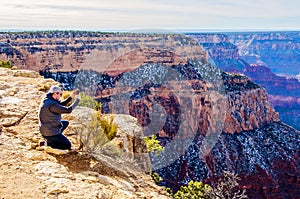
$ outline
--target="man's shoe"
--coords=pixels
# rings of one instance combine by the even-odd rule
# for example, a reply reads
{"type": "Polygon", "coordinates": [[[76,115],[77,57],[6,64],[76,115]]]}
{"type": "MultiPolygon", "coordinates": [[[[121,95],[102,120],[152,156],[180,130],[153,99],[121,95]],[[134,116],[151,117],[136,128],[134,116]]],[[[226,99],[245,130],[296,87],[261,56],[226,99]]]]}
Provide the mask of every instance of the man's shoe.
{"type": "Polygon", "coordinates": [[[47,146],[47,141],[40,141],[39,144],[40,147],[45,146],[47,146]]]}

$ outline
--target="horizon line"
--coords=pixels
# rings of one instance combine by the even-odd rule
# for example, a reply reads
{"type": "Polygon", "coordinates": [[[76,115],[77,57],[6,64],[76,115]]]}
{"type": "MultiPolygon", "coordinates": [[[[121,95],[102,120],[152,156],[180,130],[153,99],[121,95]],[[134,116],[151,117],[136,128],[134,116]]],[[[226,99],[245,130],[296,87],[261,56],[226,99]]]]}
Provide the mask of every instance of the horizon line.
{"type": "Polygon", "coordinates": [[[42,31],[83,31],[104,32],[129,32],[127,33],[134,32],[142,32],[140,33],[150,32],[154,33],[157,32],[161,33],[166,32],[170,32],[177,33],[175,32],[184,33],[191,33],[212,32],[300,32],[300,29],[280,29],[276,28],[272,29],[270,28],[266,29],[252,28],[246,28],[240,29],[234,28],[230,29],[230,28],[226,29],[212,28],[195,29],[191,28],[177,29],[171,29],[153,28],[149,28],[133,29],[129,30],[119,29],[106,29],[108,30],[102,29],[77,29],[69,28],[71,29],[65,28],[13,28],[0,28],[0,32],[20,32],[37,31],[35,32],[42,31]]]}

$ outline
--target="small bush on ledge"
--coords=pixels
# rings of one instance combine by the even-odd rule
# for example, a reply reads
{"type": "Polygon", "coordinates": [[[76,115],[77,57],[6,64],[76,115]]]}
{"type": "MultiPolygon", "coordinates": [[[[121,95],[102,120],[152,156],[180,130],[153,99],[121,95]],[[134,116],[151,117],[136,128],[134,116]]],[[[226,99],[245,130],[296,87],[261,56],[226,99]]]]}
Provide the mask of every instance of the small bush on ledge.
{"type": "Polygon", "coordinates": [[[145,137],[144,140],[147,147],[148,153],[154,152],[157,156],[160,155],[160,151],[161,153],[164,149],[160,144],[160,143],[157,139],[156,135],[153,134],[151,137],[145,137]]]}
{"type": "MultiPolygon", "coordinates": [[[[82,127],[79,129],[77,129],[81,138],[81,141],[90,153],[95,153],[96,151],[100,151],[103,146],[114,138],[115,138],[117,134],[118,126],[114,121],[114,117],[111,115],[102,115],[100,107],[95,113],[91,115],[91,119],[89,123],[87,124],[82,124],[82,127]]],[[[102,107],[100,106],[102,105],[97,105],[95,106],[102,107]]]]}
{"type": "Polygon", "coordinates": [[[0,60],[0,67],[7,68],[12,68],[12,63],[10,61],[6,60],[0,60]]]}

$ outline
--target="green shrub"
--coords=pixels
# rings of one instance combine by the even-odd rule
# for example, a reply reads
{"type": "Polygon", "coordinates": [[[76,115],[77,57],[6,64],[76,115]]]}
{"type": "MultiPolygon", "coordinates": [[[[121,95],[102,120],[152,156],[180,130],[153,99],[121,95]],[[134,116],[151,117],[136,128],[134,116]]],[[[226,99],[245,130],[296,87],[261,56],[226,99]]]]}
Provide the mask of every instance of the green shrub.
{"type": "Polygon", "coordinates": [[[101,103],[99,103],[90,96],[85,94],[86,93],[81,92],[80,95],[81,99],[79,103],[79,106],[82,106],[90,108],[97,110],[101,109],[101,103]]]}
{"type": "Polygon", "coordinates": [[[151,137],[145,137],[144,140],[147,147],[147,149],[148,153],[153,152],[155,152],[157,156],[165,149],[160,145],[160,143],[157,139],[156,135],[152,135],[151,137]]]}
{"type": "Polygon", "coordinates": [[[108,140],[112,140],[116,135],[117,133],[118,125],[114,123],[113,122],[114,119],[113,116],[106,117],[100,116],[103,115],[99,112],[101,112],[100,108],[98,111],[97,120],[100,124],[100,125],[108,139],[108,140]]]}
{"type": "Polygon", "coordinates": [[[174,194],[171,188],[170,188],[163,186],[161,187],[171,196],[175,195],[174,194]]]}
{"type": "Polygon", "coordinates": [[[209,199],[209,198],[218,199],[228,198],[233,199],[244,199],[248,198],[246,194],[246,190],[244,189],[242,190],[238,188],[238,181],[239,179],[237,175],[229,172],[225,171],[223,175],[223,178],[220,178],[216,183],[211,186],[207,184],[203,184],[202,182],[193,181],[189,181],[188,186],[181,186],[179,190],[174,194],[171,193],[173,192],[168,192],[176,199],[196,199],[200,198],[209,199]]]}
{"type": "Polygon", "coordinates": [[[194,181],[190,181],[188,184],[188,186],[183,186],[178,190],[174,196],[175,199],[201,199],[208,199],[210,198],[210,194],[212,190],[212,188],[208,185],[201,182],[194,181]]]}
{"type": "Polygon", "coordinates": [[[0,67],[8,68],[12,68],[12,63],[10,61],[6,60],[0,60],[0,67]]]}
{"type": "Polygon", "coordinates": [[[159,174],[155,172],[152,172],[150,175],[156,184],[160,183],[163,179],[159,176],[159,174]]]}
{"type": "Polygon", "coordinates": [[[103,146],[110,141],[115,137],[117,133],[118,125],[112,122],[114,120],[113,116],[104,116],[101,114],[101,110],[98,110],[97,112],[91,115],[91,119],[89,123],[87,124],[82,124],[81,128],[76,129],[78,130],[81,137],[81,141],[86,148],[87,148],[88,152],[92,153],[92,154],[98,151],[100,151],[103,146]]]}
{"type": "Polygon", "coordinates": [[[93,152],[98,150],[101,149],[102,146],[109,141],[106,137],[103,130],[100,125],[99,121],[97,119],[97,115],[93,115],[91,116],[91,120],[85,127],[84,125],[83,131],[85,136],[84,139],[82,139],[83,144],[87,147],[88,151],[92,153],[93,152]]]}

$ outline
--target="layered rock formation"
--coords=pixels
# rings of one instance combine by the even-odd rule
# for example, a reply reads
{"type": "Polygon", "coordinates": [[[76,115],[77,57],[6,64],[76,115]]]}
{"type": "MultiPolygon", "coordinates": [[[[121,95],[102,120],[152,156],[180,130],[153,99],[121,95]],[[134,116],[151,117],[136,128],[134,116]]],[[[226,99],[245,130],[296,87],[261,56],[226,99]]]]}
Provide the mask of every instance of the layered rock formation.
{"type": "Polygon", "coordinates": [[[254,130],[255,129],[260,128],[265,124],[279,121],[278,113],[275,112],[272,107],[268,101],[268,96],[266,91],[261,87],[253,82],[245,76],[234,75],[232,76],[228,75],[223,75],[224,79],[227,93],[228,107],[226,115],[227,115],[225,122],[225,127],[224,131],[231,133],[254,130]]]}
{"type": "Polygon", "coordinates": [[[217,33],[210,33],[188,34],[197,40],[207,51],[210,57],[218,67],[225,71],[245,74],[257,83],[263,86],[268,92],[270,96],[269,99],[272,104],[280,114],[280,119],[284,122],[299,130],[300,126],[299,115],[300,117],[299,109],[300,105],[298,102],[300,95],[300,82],[295,78],[299,72],[299,55],[296,48],[299,46],[299,32],[249,32],[245,33],[225,33],[221,34],[217,33]],[[275,75],[280,74],[284,76],[275,75]]]}
{"type": "MultiPolygon", "coordinates": [[[[243,131],[253,130],[262,126],[267,123],[275,121],[279,121],[278,115],[269,104],[266,91],[258,85],[254,83],[245,76],[233,75],[222,73],[218,70],[214,71],[216,76],[213,82],[206,77],[204,77],[204,73],[197,71],[201,66],[205,72],[215,69],[210,65],[202,65],[197,62],[189,62],[188,64],[171,68],[167,66],[153,65],[146,65],[133,72],[124,72],[121,78],[111,82],[110,88],[104,89],[105,85],[103,81],[101,89],[98,87],[96,98],[101,101],[107,112],[130,114],[137,118],[140,124],[145,127],[151,123],[150,113],[155,112],[154,107],[159,104],[165,111],[159,111],[160,115],[156,115],[163,121],[158,122],[164,124],[162,128],[165,133],[171,136],[176,134],[182,121],[188,118],[187,126],[192,126],[193,129],[202,129],[204,134],[217,131],[224,131],[228,133],[239,133],[243,131]],[[142,75],[150,79],[144,83],[143,81],[137,82],[142,75]],[[218,123],[222,123],[223,128],[217,127],[218,123]]],[[[183,132],[187,133],[188,129],[182,129],[183,132]]],[[[114,80],[114,77],[109,78],[114,80]]]]}
{"type": "Polygon", "coordinates": [[[300,31],[287,31],[281,32],[270,32],[236,33],[230,33],[226,34],[228,37],[229,42],[233,44],[238,47],[239,51],[240,58],[246,61],[247,63],[257,65],[262,65],[266,66],[271,69],[271,71],[277,75],[286,76],[290,76],[294,77],[300,73],[300,57],[298,51],[300,44],[299,39],[300,35],[300,31]]]}
{"type": "Polygon", "coordinates": [[[89,70],[90,69],[101,72],[108,67],[120,68],[121,66],[126,69],[135,68],[144,63],[160,62],[161,57],[164,57],[163,62],[167,64],[178,64],[182,62],[186,62],[187,58],[203,57],[204,60],[207,59],[207,55],[203,49],[199,47],[195,41],[177,34],[165,35],[167,34],[110,33],[88,32],[48,31],[50,32],[16,33],[0,33],[0,59],[9,60],[15,65],[22,69],[29,69],[37,71],[49,70],[52,71],[73,71],[81,69],[89,70]],[[131,57],[134,57],[135,62],[131,62],[131,57]],[[119,66],[117,63],[123,63],[119,66]]]}
{"type": "Polygon", "coordinates": [[[294,77],[300,73],[299,69],[300,67],[299,63],[300,59],[298,51],[300,45],[299,40],[300,35],[299,31],[277,31],[272,32],[235,32],[213,33],[203,33],[187,34],[199,41],[204,48],[208,50],[211,57],[221,60],[232,59],[234,60],[239,58],[252,65],[267,66],[271,71],[277,75],[290,76],[294,77]]]}

